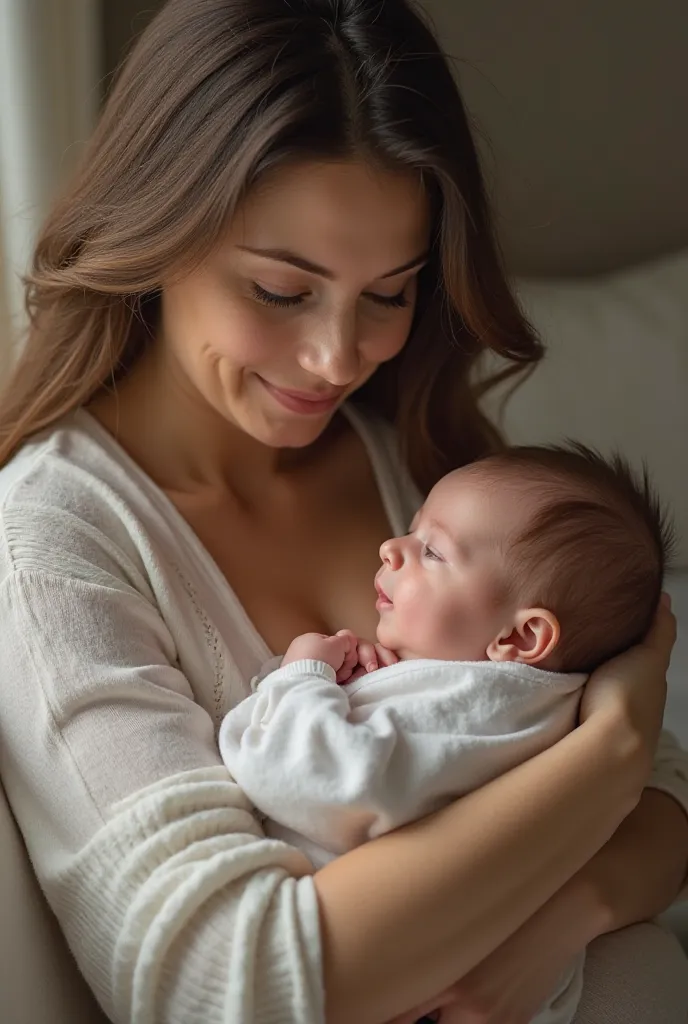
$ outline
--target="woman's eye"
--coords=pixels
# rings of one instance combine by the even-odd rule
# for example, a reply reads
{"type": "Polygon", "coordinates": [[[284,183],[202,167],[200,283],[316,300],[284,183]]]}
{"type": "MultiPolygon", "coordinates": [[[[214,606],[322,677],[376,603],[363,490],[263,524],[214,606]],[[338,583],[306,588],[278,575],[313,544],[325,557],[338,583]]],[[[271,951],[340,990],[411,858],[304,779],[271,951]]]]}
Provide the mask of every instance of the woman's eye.
{"type": "Polygon", "coordinates": [[[303,301],[305,296],[301,293],[294,295],[284,295],[273,293],[263,288],[255,282],[252,282],[252,289],[253,297],[262,304],[269,306],[281,308],[288,308],[300,305],[303,301]]]}
{"type": "MultiPolygon", "coordinates": [[[[263,305],[280,308],[292,308],[302,304],[308,293],[300,293],[293,295],[285,295],[269,291],[261,286],[256,281],[251,284],[253,298],[263,305]]],[[[373,293],[367,293],[366,297],[376,304],[389,308],[399,309],[408,307],[410,303],[404,291],[392,296],[384,296],[373,293]]]]}
{"type": "Polygon", "coordinates": [[[379,305],[389,308],[405,308],[409,306],[409,300],[406,295],[405,290],[404,290],[393,296],[384,296],[373,293],[368,293],[367,297],[372,301],[379,305]]]}

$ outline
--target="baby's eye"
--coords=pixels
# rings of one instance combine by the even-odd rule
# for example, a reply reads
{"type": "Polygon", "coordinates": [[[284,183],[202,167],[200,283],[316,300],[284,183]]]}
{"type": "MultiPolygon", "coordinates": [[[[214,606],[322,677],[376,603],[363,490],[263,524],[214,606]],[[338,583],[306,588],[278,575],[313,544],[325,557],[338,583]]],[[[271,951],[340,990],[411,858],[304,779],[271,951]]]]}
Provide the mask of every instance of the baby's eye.
{"type": "Polygon", "coordinates": [[[431,560],[442,560],[440,555],[430,547],[424,543],[422,551],[422,556],[431,560]]]}

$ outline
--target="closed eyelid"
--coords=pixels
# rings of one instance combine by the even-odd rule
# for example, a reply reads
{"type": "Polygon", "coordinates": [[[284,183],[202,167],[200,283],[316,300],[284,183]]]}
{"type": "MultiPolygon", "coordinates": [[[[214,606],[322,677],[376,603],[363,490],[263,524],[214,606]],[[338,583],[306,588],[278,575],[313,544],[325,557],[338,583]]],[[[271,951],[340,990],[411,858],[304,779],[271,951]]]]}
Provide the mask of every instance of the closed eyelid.
{"type": "MultiPolygon", "coordinates": [[[[400,269],[395,275],[384,275],[364,287],[359,293],[364,297],[383,303],[392,303],[401,299],[417,277],[422,265],[413,267],[400,269]],[[402,275],[406,275],[406,280],[398,280],[395,292],[391,296],[377,290],[380,286],[384,287],[388,279],[393,280],[401,279],[402,275]]],[[[329,272],[323,274],[320,269],[312,266],[307,262],[299,259],[293,260],[282,260],[257,251],[239,246],[239,249],[257,257],[268,265],[277,265],[282,264],[289,273],[289,268],[295,268],[297,272],[302,272],[300,281],[289,285],[274,285],[274,292],[290,291],[306,294],[313,286],[313,278],[336,282],[335,276],[329,272]],[[302,280],[305,273],[307,280],[302,280]]],[[[265,290],[273,290],[265,285],[265,290]]]]}

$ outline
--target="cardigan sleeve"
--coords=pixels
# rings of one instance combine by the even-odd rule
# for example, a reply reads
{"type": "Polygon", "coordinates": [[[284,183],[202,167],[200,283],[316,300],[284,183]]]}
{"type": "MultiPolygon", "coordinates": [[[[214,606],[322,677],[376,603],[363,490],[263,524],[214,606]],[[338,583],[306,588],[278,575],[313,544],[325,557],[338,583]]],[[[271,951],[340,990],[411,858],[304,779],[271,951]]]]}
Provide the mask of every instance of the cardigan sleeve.
{"type": "Polygon", "coordinates": [[[308,861],[297,850],[264,836],[249,802],[220,761],[211,718],[195,701],[188,681],[179,669],[174,641],[154,602],[112,567],[111,544],[90,527],[82,537],[59,535],[59,545],[47,522],[41,530],[16,531],[13,560],[7,563],[8,535],[2,537],[5,568],[0,586],[0,677],[4,682],[0,713],[0,760],[3,782],[39,880],[81,970],[109,1018],[116,1024],[316,1024],[325,1021],[317,898],[308,861]]]}

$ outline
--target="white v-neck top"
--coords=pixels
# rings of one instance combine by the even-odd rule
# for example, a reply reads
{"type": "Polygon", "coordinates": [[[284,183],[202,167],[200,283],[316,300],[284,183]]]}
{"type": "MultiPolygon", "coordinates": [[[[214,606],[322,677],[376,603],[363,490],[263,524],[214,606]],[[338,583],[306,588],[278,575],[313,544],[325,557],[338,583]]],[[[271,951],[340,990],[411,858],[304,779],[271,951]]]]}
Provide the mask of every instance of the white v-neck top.
{"type": "MultiPolygon", "coordinates": [[[[216,732],[225,713],[249,693],[249,681],[271,654],[213,559],[169,499],[90,415],[81,410],[27,444],[0,474],[0,774],[38,877],[83,972],[109,1018],[119,1024],[322,1024],[325,1018],[316,891],[301,853],[285,844],[265,838],[249,802],[230,777],[218,754],[216,732]]],[[[349,408],[346,413],[366,445],[393,533],[405,532],[420,499],[398,457],[391,431],[382,423],[349,408]]],[[[657,784],[688,806],[688,758],[668,742],[661,750],[657,784]]]]}

